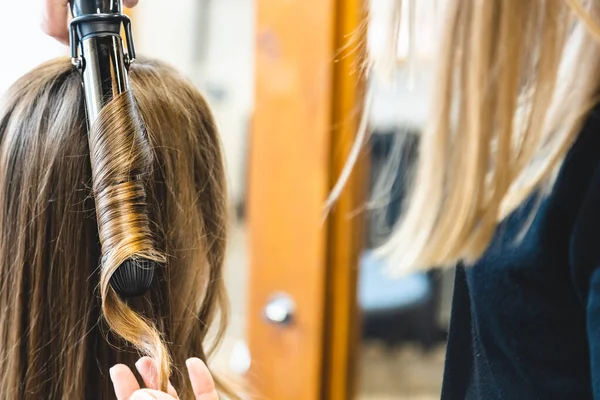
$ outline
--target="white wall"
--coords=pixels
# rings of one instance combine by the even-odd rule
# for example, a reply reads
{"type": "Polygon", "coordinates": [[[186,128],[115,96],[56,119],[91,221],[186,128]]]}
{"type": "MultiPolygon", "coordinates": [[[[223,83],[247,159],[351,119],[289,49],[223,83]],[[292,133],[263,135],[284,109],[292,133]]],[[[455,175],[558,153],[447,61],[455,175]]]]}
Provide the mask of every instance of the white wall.
{"type": "Polygon", "coordinates": [[[248,154],[248,130],[254,102],[254,0],[212,0],[210,10],[210,27],[205,61],[200,61],[196,70],[196,81],[210,93],[219,94],[220,98],[212,97],[213,110],[220,125],[229,171],[232,195],[236,201],[244,197],[248,154]]]}
{"type": "Polygon", "coordinates": [[[166,2],[157,0],[141,0],[137,10],[134,27],[138,51],[143,54],[169,62],[195,82],[208,100],[215,115],[223,141],[227,163],[231,197],[236,201],[240,201],[244,195],[246,171],[248,125],[253,106],[254,8],[254,0],[179,0],[170,4],[173,8],[165,7],[166,2]]]}
{"type": "Polygon", "coordinates": [[[0,96],[18,78],[42,62],[55,57],[68,54],[66,46],[59,43],[43,34],[40,28],[41,4],[29,1],[18,1],[0,0],[2,4],[2,21],[0,25],[0,96]]]}
{"type": "Polygon", "coordinates": [[[198,0],[179,0],[175,1],[153,0],[141,0],[139,4],[135,9],[135,14],[133,26],[136,49],[141,54],[166,61],[173,65],[186,76],[191,77],[193,64],[192,58],[193,50],[191,39],[194,31],[195,18],[197,14],[198,0]]]}

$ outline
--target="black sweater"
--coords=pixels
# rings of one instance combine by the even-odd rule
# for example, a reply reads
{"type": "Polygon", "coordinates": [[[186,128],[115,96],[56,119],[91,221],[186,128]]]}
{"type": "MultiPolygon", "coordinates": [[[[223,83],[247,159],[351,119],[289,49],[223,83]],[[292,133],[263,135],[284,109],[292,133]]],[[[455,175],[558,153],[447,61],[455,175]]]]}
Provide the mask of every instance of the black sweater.
{"type": "Polygon", "coordinates": [[[600,399],[600,107],[596,107],[566,158],[551,193],[539,202],[539,197],[531,199],[500,225],[490,247],[480,261],[471,267],[457,269],[442,396],[445,400],[488,399],[600,399]],[[516,241],[536,204],[540,204],[532,223],[521,241],[516,241]]]}

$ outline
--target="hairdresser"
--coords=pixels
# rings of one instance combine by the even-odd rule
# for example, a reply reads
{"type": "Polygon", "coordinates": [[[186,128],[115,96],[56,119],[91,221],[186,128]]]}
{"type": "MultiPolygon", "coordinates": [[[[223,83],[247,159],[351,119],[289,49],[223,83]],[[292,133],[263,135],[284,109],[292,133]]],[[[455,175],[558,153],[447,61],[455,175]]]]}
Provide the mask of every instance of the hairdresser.
{"type": "MultiPolygon", "coordinates": [[[[157,372],[153,361],[148,357],[142,357],[135,365],[145,384],[146,389],[141,389],[133,372],[126,365],[118,364],[111,368],[110,373],[118,400],[171,400],[178,399],[177,392],[170,384],[167,393],[158,391],[156,381],[157,372]]],[[[69,9],[68,0],[44,0],[43,14],[41,27],[45,33],[65,44],[69,43],[68,26],[69,9]]],[[[186,364],[196,400],[218,400],[218,396],[214,382],[206,365],[198,358],[190,358],[186,364]]],[[[123,4],[127,7],[133,7],[138,4],[138,0],[124,0],[123,4]]]]}

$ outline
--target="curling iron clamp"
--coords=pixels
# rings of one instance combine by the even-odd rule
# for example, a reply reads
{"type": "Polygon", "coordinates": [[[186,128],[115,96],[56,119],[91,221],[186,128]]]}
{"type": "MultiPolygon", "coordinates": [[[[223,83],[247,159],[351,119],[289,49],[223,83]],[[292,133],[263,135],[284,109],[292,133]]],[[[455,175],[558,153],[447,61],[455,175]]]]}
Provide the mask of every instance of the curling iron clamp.
{"type": "MultiPolygon", "coordinates": [[[[88,121],[88,128],[92,126],[101,111],[115,96],[128,90],[128,68],[135,59],[135,52],[130,19],[122,13],[122,0],[69,0],[73,19],[70,24],[70,51],[73,64],[78,68],[82,75],[88,121]],[[125,53],[120,33],[123,26],[128,50],[125,53]]],[[[132,297],[144,294],[151,285],[156,264],[153,260],[127,260],[116,270],[110,280],[111,286],[122,297],[132,297]]]]}

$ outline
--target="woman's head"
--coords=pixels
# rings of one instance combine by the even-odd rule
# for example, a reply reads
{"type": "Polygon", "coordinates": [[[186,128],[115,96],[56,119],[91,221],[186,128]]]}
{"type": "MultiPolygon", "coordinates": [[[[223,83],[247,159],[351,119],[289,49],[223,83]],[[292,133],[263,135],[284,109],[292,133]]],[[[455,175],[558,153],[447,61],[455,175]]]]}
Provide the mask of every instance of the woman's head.
{"type": "Polygon", "coordinates": [[[225,299],[221,274],[226,238],[226,201],[221,150],[218,135],[208,107],[196,89],[168,67],[158,62],[139,60],[130,70],[131,92],[119,96],[108,105],[88,133],[80,75],[67,58],[43,64],[19,80],[8,92],[0,107],[0,358],[4,363],[0,378],[0,397],[4,399],[79,398],[111,398],[108,369],[117,362],[133,365],[140,351],[156,358],[164,378],[173,362],[173,381],[181,393],[189,393],[189,383],[180,373],[188,356],[208,356],[203,344],[208,329],[220,311],[221,327],[225,322],[225,299]],[[114,270],[126,259],[152,259],[161,263],[149,292],[143,297],[125,302],[118,297],[108,283],[114,270]]]}

